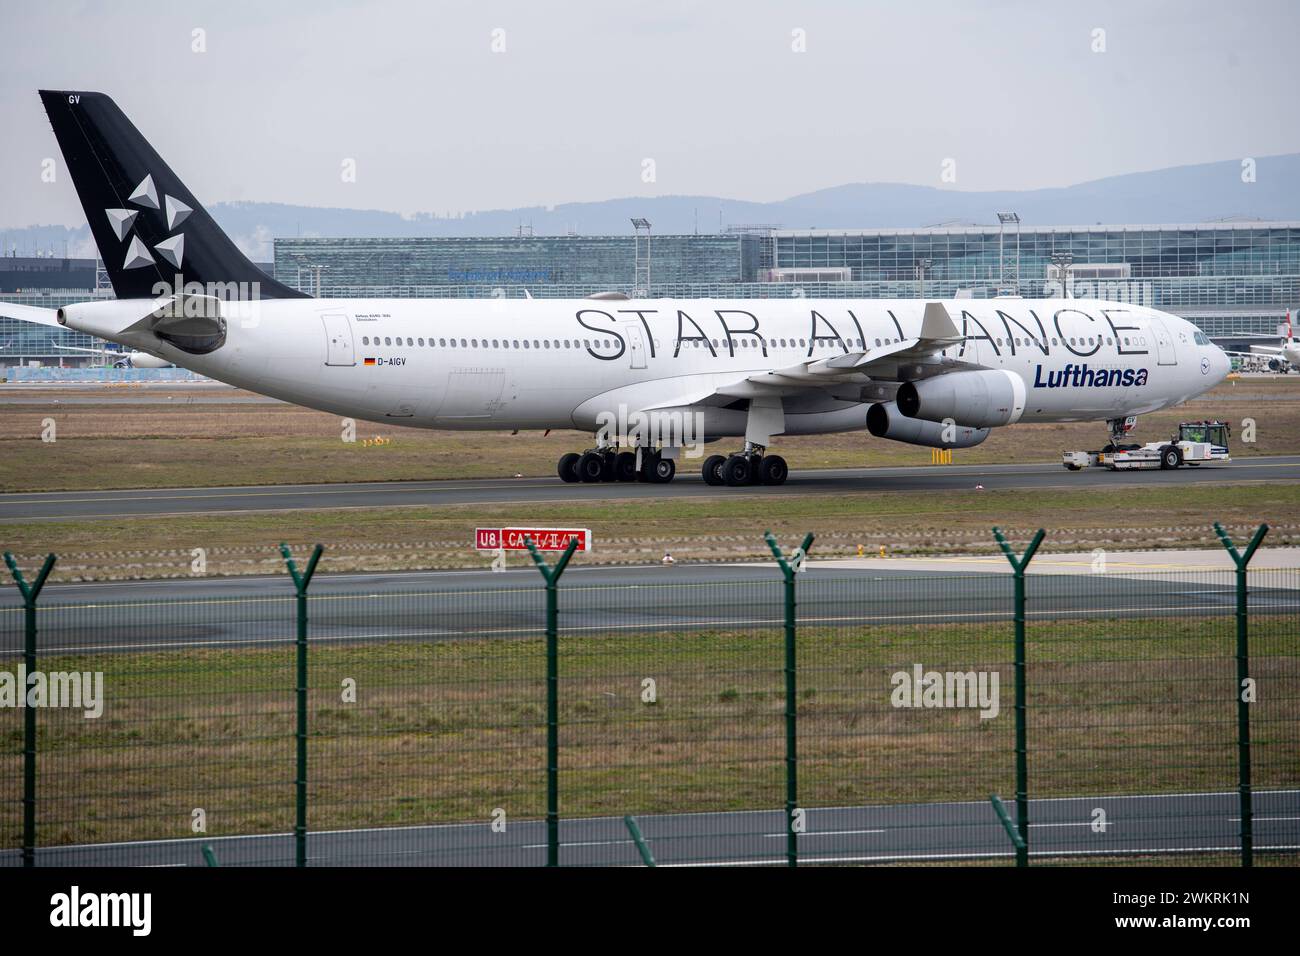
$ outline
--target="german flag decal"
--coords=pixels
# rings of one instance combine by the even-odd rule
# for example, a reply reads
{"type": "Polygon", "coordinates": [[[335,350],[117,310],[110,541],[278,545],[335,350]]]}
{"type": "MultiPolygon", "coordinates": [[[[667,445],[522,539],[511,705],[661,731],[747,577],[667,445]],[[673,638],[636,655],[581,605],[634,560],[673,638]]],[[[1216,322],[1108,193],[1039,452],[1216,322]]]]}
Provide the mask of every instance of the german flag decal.
{"type": "Polygon", "coordinates": [[[367,357],[363,359],[363,364],[366,366],[373,366],[377,364],[375,358],[371,357],[367,357]]]}

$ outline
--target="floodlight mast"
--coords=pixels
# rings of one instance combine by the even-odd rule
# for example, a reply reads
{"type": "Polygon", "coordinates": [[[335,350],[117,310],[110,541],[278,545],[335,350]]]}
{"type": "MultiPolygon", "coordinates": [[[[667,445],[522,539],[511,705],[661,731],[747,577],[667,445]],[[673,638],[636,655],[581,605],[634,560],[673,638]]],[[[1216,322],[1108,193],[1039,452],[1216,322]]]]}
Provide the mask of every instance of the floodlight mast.
{"type": "Polygon", "coordinates": [[[925,299],[924,286],[925,271],[933,265],[933,258],[923,258],[916,261],[914,269],[919,285],[919,298],[925,299]]]}
{"type": "Polygon", "coordinates": [[[1052,253],[1050,259],[1053,265],[1056,266],[1058,277],[1061,283],[1062,293],[1062,298],[1069,298],[1068,273],[1074,258],[1071,253],[1052,253]]]}
{"type": "Polygon", "coordinates": [[[1017,295],[1019,294],[1020,238],[1020,218],[1017,212],[997,212],[999,223],[999,285],[1004,288],[1007,284],[1007,277],[1004,262],[1004,228],[1007,223],[1015,223],[1015,280],[1014,285],[1017,295]]]}
{"type": "Polygon", "coordinates": [[[638,298],[649,298],[651,283],[651,257],[650,240],[651,224],[646,218],[639,217],[630,219],[635,231],[635,271],[633,297],[638,298]]]}

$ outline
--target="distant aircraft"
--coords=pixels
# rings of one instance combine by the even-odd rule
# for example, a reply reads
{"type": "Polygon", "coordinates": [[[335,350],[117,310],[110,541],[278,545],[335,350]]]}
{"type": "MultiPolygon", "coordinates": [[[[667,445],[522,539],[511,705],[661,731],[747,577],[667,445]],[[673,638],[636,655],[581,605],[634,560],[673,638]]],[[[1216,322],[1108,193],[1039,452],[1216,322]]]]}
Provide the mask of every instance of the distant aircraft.
{"type": "MultiPolygon", "coordinates": [[[[1134,304],[1083,299],[897,300],[803,299],[631,299],[617,292],[581,299],[313,299],[265,275],[242,254],[109,97],[91,92],[41,91],[43,102],[118,298],[21,313],[151,353],[219,381],[342,416],[428,428],[494,430],[574,428],[596,434],[592,447],[560,457],[557,472],[564,481],[670,481],[678,460],[704,440],[740,439],[730,454],[707,457],[701,475],[710,485],[782,484],[789,473],[784,460],[768,451],[777,436],[866,430],[875,437],[940,448],[977,446],[996,427],[1023,422],[1107,421],[1112,436],[1123,435],[1127,417],[1181,403],[1217,385],[1229,371],[1229,358],[1186,320],[1134,304]]],[[[202,135],[189,116],[189,135],[202,135]]]]}
{"type": "Polygon", "coordinates": [[[120,368],[155,368],[174,367],[174,362],[146,352],[83,348],[61,345],[51,342],[51,346],[55,349],[107,356],[113,358],[113,366],[120,368]]]}
{"type": "Polygon", "coordinates": [[[1287,373],[1293,368],[1300,369],[1300,343],[1295,339],[1292,327],[1290,310],[1287,310],[1284,326],[1285,330],[1279,346],[1259,345],[1250,345],[1250,352],[1226,352],[1229,356],[1244,357],[1266,357],[1268,367],[1271,371],[1287,373]]]}

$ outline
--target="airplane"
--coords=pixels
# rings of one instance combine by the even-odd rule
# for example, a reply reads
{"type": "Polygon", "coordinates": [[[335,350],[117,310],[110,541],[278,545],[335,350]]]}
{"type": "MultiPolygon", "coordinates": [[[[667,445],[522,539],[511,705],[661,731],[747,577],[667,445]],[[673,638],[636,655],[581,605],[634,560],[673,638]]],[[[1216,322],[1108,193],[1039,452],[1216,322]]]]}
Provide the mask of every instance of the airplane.
{"type": "Polygon", "coordinates": [[[1246,358],[1256,358],[1265,357],[1268,369],[1277,372],[1287,373],[1293,368],[1300,369],[1300,344],[1293,335],[1290,310],[1288,308],[1285,319],[1285,332],[1278,346],[1251,345],[1249,352],[1227,351],[1228,356],[1246,358]]]}
{"type": "Polygon", "coordinates": [[[227,384],[341,416],[425,428],[478,430],[575,429],[594,433],[593,445],[561,456],[556,473],[564,481],[671,481],[680,459],[701,456],[703,443],[734,438],[731,451],[706,457],[700,472],[710,486],[781,485],[789,475],[786,460],[768,451],[778,436],[866,431],[877,438],[939,448],[974,447],[995,428],[1026,422],[1106,421],[1115,442],[1126,430],[1125,419],[1183,402],[1217,385],[1229,373],[1229,358],[1187,320],[1142,306],[1103,300],[632,299],[614,291],[579,299],[315,299],[266,275],[242,254],[109,96],[95,92],[41,91],[40,95],[117,297],[46,310],[9,306],[5,314],[69,328],[152,354],[227,384]]]}
{"type": "Polygon", "coordinates": [[[83,348],[63,345],[51,342],[51,347],[63,351],[69,351],[107,356],[113,358],[113,367],[124,368],[156,368],[173,367],[171,362],[146,352],[83,348]]]}

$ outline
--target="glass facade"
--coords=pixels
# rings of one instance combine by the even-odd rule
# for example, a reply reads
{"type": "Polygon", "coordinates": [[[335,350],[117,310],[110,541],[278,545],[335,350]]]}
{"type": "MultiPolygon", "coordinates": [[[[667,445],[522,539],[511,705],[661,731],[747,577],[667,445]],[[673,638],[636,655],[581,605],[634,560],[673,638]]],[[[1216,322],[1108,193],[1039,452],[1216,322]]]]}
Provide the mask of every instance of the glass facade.
{"type": "MultiPolygon", "coordinates": [[[[61,356],[67,365],[84,365],[89,358],[102,358],[68,350],[61,350],[57,346],[80,348],[104,348],[104,342],[83,333],[0,316],[0,366],[27,364],[30,360],[38,360],[45,364],[58,364],[61,356]]],[[[86,302],[96,297],[89,289],[54,289],[11,294],[0,294],[0,302],[54,309],[77,302],[86,302]]]]}
{"type": "MultiPolygon", "coordinates": [[[[1300,222],[1226,222],[1188,225],[1021,227],[1018,248],[1014,227],[983,226],[942,226],[919,229],[787,230],[771,226],[736,227],[724,234],[651,236],[650,295],[656,297],[988,298],[1010,288],[1029,298],[1061,294],[1052,257],[1068,253],[1071,295],[1133,302],[1182,315],[1212,335],[1274,334],[1285,310],[1300,307],[1300,222]],[[916,267],[928,259],[922,281],[916,267]]],[[[275,265],[262,267],[289,286],[326,297],[583,297],[606,290],[633,294],[636,272],[636,238],[628,236],[360,239],[275,239],[275,265]]],[[[10,262],[0,300],[52,308],[93,297],[85,283],[93,260],[10,262]]],[[[101,345],[83,334],[0,318],[0,366],[30,359],[81,364],[86,358],[53,346],[90,347],[101,345]]]]}
{"type": "MultiPolygon", "coordinates": [[[[275,279],[308,292],[335,297],[340,287],[382,290],[411,286],[525,286],[537,295],[544,286],[582,284],[614,289],[633,284],[637,255],[634,235],[539,237],[357,239],[275,239],[275,279]]],[[[651,283],[738,282],[755,280],[758,271],[761,236],[727,235],[653,235],[650,240],[651,283]]]]}
{"type": "Polygon", "coordinates": [[[1000,234],[997,226],[946,226],[918,229],[777,231],[773,236],[775,269],[848,268],[854,281],[910,284],[917,289],[917,266],[930,259],[925,271],[927,295],[947,295],[963,288],[976,297],[995,295],[998,288],[1016,287],[1025,297],[1061,293],[1052,257],[1070,255],[1069,276],[1072,296],[1132,300],[1203,323],[1211,335],[1225,331],[1273,333],[1283,312],[1300,304],[1300,222],[1226,222],[1185,225],[1042,227],[1016,230],[1010,225],[1000,234]]]}
{"type": "MultiPolygon", "coordinates": [[[[1262,223],[1252,222],[1157,226],[1116,226],[1021,228],[1019,235],[1019,269],[1022,281],[1046,278],[1053,254],[1070,253],[1075,264],[1123,263],[1134,278],[1269,276],[1300,273],[1300,223],[1262,223]]],[[[1017,240],[1014,227],[1008,226],[1000,239],[997,226],[960,226],[910,230],[886,229],[835,233],[830,231],[780,231],[774,236],[777,268],[849,267],[858,280],[910,279],[919,260],[928,258],[934,261],[927,274],[973,282],[1000,282],[1000,253],[1006,273],[1014,273],[1017,240]]]]}

